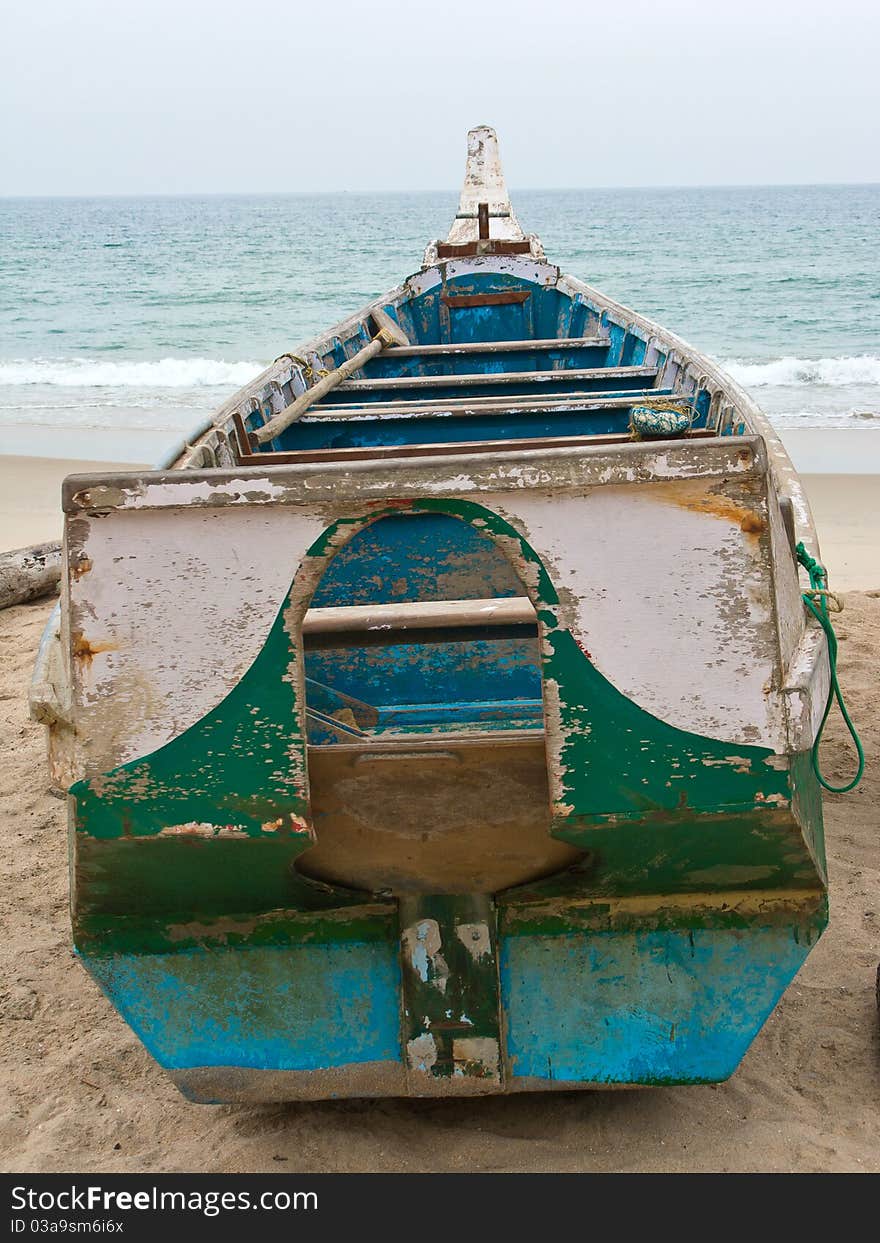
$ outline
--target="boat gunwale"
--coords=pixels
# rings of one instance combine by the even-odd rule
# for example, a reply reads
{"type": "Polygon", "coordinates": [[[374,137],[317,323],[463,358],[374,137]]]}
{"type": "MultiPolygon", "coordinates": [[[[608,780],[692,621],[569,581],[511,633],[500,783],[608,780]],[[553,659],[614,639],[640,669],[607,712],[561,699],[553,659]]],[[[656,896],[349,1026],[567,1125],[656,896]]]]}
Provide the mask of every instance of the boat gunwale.
{"type": "Polygon", "coordinates": [[[270,453],[266,465],[74,474],[67,476],[62,485],[62,510],[73,515],[121,510],[164,508],[300,504],[312,505],[325,499],[376,505],[376,500],[454,497],[472,493],[539,487],[550,490],[566,487],[661,484],[690,477],[763,476],[767,467],[766,445],[759,434],[691,439],[632,441],[611,446],[604,444],[497,452],[488,462],[485,454],[456,454],[324,463],[319,471],[313,463],[272,465],[270,453]],[[176,495],[179,488],[206,484],[208,490],[183,501],[176,495]],[[228,485],[252,485],[245,491],[228,492],[228,485]],[[252,486],[262,481],[268,486],[261,492],[252,486]],[[450,478],[442,480],[445,467],[450,478]]]}

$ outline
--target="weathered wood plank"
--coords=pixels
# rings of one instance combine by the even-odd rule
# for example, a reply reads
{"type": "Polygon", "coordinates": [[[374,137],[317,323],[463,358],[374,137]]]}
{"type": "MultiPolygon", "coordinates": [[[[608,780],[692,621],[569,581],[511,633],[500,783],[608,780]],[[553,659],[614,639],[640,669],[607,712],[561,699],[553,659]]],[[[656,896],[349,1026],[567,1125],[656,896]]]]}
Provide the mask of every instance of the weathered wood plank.
{"type": "Polygon", "coordinates": [[[303,637],[315,634],[392,629],[428,629],[440,626],[451,627],[478,625],[492,627],[537,622],[534,607],[528,597],[500,597],[484,599],[441,601],[419,601],[361,606],[311,608],[305,615],[302,626],[303,637]]]}
{"type": "Polygon", "coordinates": [[[49,542],[7,552],[0,554],[0,609],[48,595],[57,589],[61,574],[61,543],[49,542]]]}
{"type": "MultiPolygon", "coordinates": [[[[528,450],[535,452],[553,448],[621,444],[632,442],[632,437],[627,433],[603,433],[592,435],[502,439],[475,441],[447,441],[436,443],[330,448],[272,452],[269,456],[265,453],[245,453],[240,456],[241,465],[257,466],[267,463],[274,465],[287,465],[312,462],[381,460],[462,454],[493,454],[513,450],[528,450]]],[[[715,434],[710,428],[687,432],[685,439],[712,438],[715,434]]]]}
{"type": "Polygon", "coordinates": [[[412,376],[369,379],[347,380],[336,386],[339,392],[370,392],[385,389],[423,389],[452,387],[465,388],[472,386],[506,386],[520,384],[534,385],[579,382],[609,378],[651,380],[656,378],[658,371],[655,367],[633,366],[603,367],[546,371],[472,373],[444,375],[412,376]]]}
{"type": "Polygon", "coordinates": [[[497,914],[490,896],[479,894],[449,895],[404,895],[400,901],[403,1024],[409,1089],[412,1096],[461,1095],[498,1091],[502,1084],[503,1064],[497,953],[497,914]]]}
{"type": "Polygon", "coordinates": [[[603,348],[609,346],[610,338],[605,334],[572,338],[529,339],[493,342],[469,342],[465,343],[417,345],[395,348],[395,357],[418,357],[424,355],[430,357],[461,356],[488,353],[498,353],[528,351],[562,351],[589,348],[603,348]]]}
{"type": "Polygon", "coordinates": [[[568,394],[538,398],[526,396],[514,396],[501,399],[497,396],[442,398],[427,400],[376,402],[314,407],[309,411],[307,419],[329,418],[336,419],[383,416],[453,414],[495,414],[566,410],[573,412],[596,409],[626,408],[635,404],[650,404],[651,400],[670,401],[670,394],[653,389],[568,394]]]}
{"type": "Polygon", "coordinates": [[[412,459],[325,464],[320,471],[312,465],[272,466],[273,454],[260,455],[266,462],[227,469],[69,475],[61,487],[64,512],[79,515],[96,511],[165,509],[188,505],[200,508],[311,506],[326,502],[399,500],[425,496],[465,497],[480,492],[522,492],[524,487],[565,489],[656,482],[674,479],[757,476],[767,468],[762,438],[745,436],[657,442],[633,442],[611,446],[593,445],[547,450],[538,456],[522,449],[489,455],[460,455],[445,472],[442,457],[416,464],[412,459]]]}
{"type": "Polygon", "coordinates": [[[512,290],[502,292],[466,294],[441,294],[441,301],[446,307],[461,308],[482,307],[500,305],[513,305],[524,302],[531,296],[531,290],[512,290]]]}

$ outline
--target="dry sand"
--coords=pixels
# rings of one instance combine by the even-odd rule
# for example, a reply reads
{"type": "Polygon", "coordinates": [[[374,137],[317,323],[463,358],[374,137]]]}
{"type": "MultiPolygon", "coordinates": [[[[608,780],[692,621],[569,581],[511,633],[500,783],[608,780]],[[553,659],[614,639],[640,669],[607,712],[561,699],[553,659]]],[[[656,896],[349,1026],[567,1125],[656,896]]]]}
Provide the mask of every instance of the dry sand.
{"type": "Polygon", "coordinates": [[[132,464],[2,455],[0,459],[0,551],[27,546],[36,543],[60,538],[62,529],[60,502],[62,481],[68,474],[129,469],[132,464]]]}
{"type": "Polygon", "coordinates": [[[828,570],[832,588],[842,591],[872,589],[880,585],[880,475],[839,474],[801,476],[807,491],[819,538],[822,560],[828,570]]]}
{"type": "MultiPolygon", "coordinates": [[[[387,1101],[244,1107],[190,1105],[178,1094],[71,955],[67,915],[67,868],[64,805],[46,793],[42,730],[27,719],[26,692],[37,643],[50,607],[45,602],[0,613],[0,713],[4,752],[0,758],[0,831],[2,835],[2,985],[0,989],[0,1081],[6,1103],[0,1112],[0,1166],[7,1171],[135,1172],[500,1171],[880,1171],[880,1049],[874,979],[880,953],[880,708],[877,673],[880,644],[880,592],[849,595],[840,627],[843,681],[866,745],[869,771],[861,788],[850,796],[825,798],[832,906],[831,926],[728,1084],[710,1087],[536,1095],[457,1102],[387,1101]]],[[[837,718],[823,751],[828,773],[839,780],[850,764],[837,718]]]]}

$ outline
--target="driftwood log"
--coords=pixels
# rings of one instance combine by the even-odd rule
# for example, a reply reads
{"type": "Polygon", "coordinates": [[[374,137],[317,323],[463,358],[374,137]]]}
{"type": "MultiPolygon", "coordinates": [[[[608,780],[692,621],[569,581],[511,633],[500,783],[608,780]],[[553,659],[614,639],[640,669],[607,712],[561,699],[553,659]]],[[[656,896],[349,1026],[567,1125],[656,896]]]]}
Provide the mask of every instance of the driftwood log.
{"type": "Polygon", "coordinates": [[[6,552],[0,554],[0,609],[49,595],[57,590],[61,573],[61,546],[59,542],[49,542],[6,552]]]}

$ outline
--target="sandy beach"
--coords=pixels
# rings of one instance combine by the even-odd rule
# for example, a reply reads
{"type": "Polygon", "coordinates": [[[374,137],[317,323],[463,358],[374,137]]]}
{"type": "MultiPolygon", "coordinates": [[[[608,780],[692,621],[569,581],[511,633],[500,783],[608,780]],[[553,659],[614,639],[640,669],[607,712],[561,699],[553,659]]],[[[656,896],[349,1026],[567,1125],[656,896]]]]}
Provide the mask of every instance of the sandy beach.
{"type": "Polygon", "coordinates": [[[112,463],[89,460],[61,459],[0,454],[0,551],[60,538],[62,529],[62,516],[60,508],[61,483],[68,474],[73,473],[130,468],[136,463],[112,463]]]}
{"type": "MultiPolygon", "coordinates": [[[[833,587],[849,592],[839,625],[843,683],[868,752],[868,774],[858,792],[825,798],[832,909],[830,928],[730,1081],[711,1087],[542,1095],[468,1102],[386,1101],[246,1107],[190,1105],[179,1095],[73,957],[69,942],[65,805],[48,793],[42,729],[28,719],[26,695],[37,644],[53,600],[0,611],[0,710],[3,754],[0,763],[0,829],[3,835],[2,954],[0,1083],[7,1106],[0,1116],[0,1168],[7,1171],[684,1171],[880,1171],[880,1034],[874,989],[880,949],[880,692],[877,682],[880,631],[880,487],[877,476],[852,472],[806,476],[833,587]]],[[[60,534],[57,499],[61,477],[98,464],[0,456],[0,547],[13,547],[60,534]]],[[[828,775],[840,779],[851,765],[842,727],[835,716],[823,752],[828,775]]]]}

